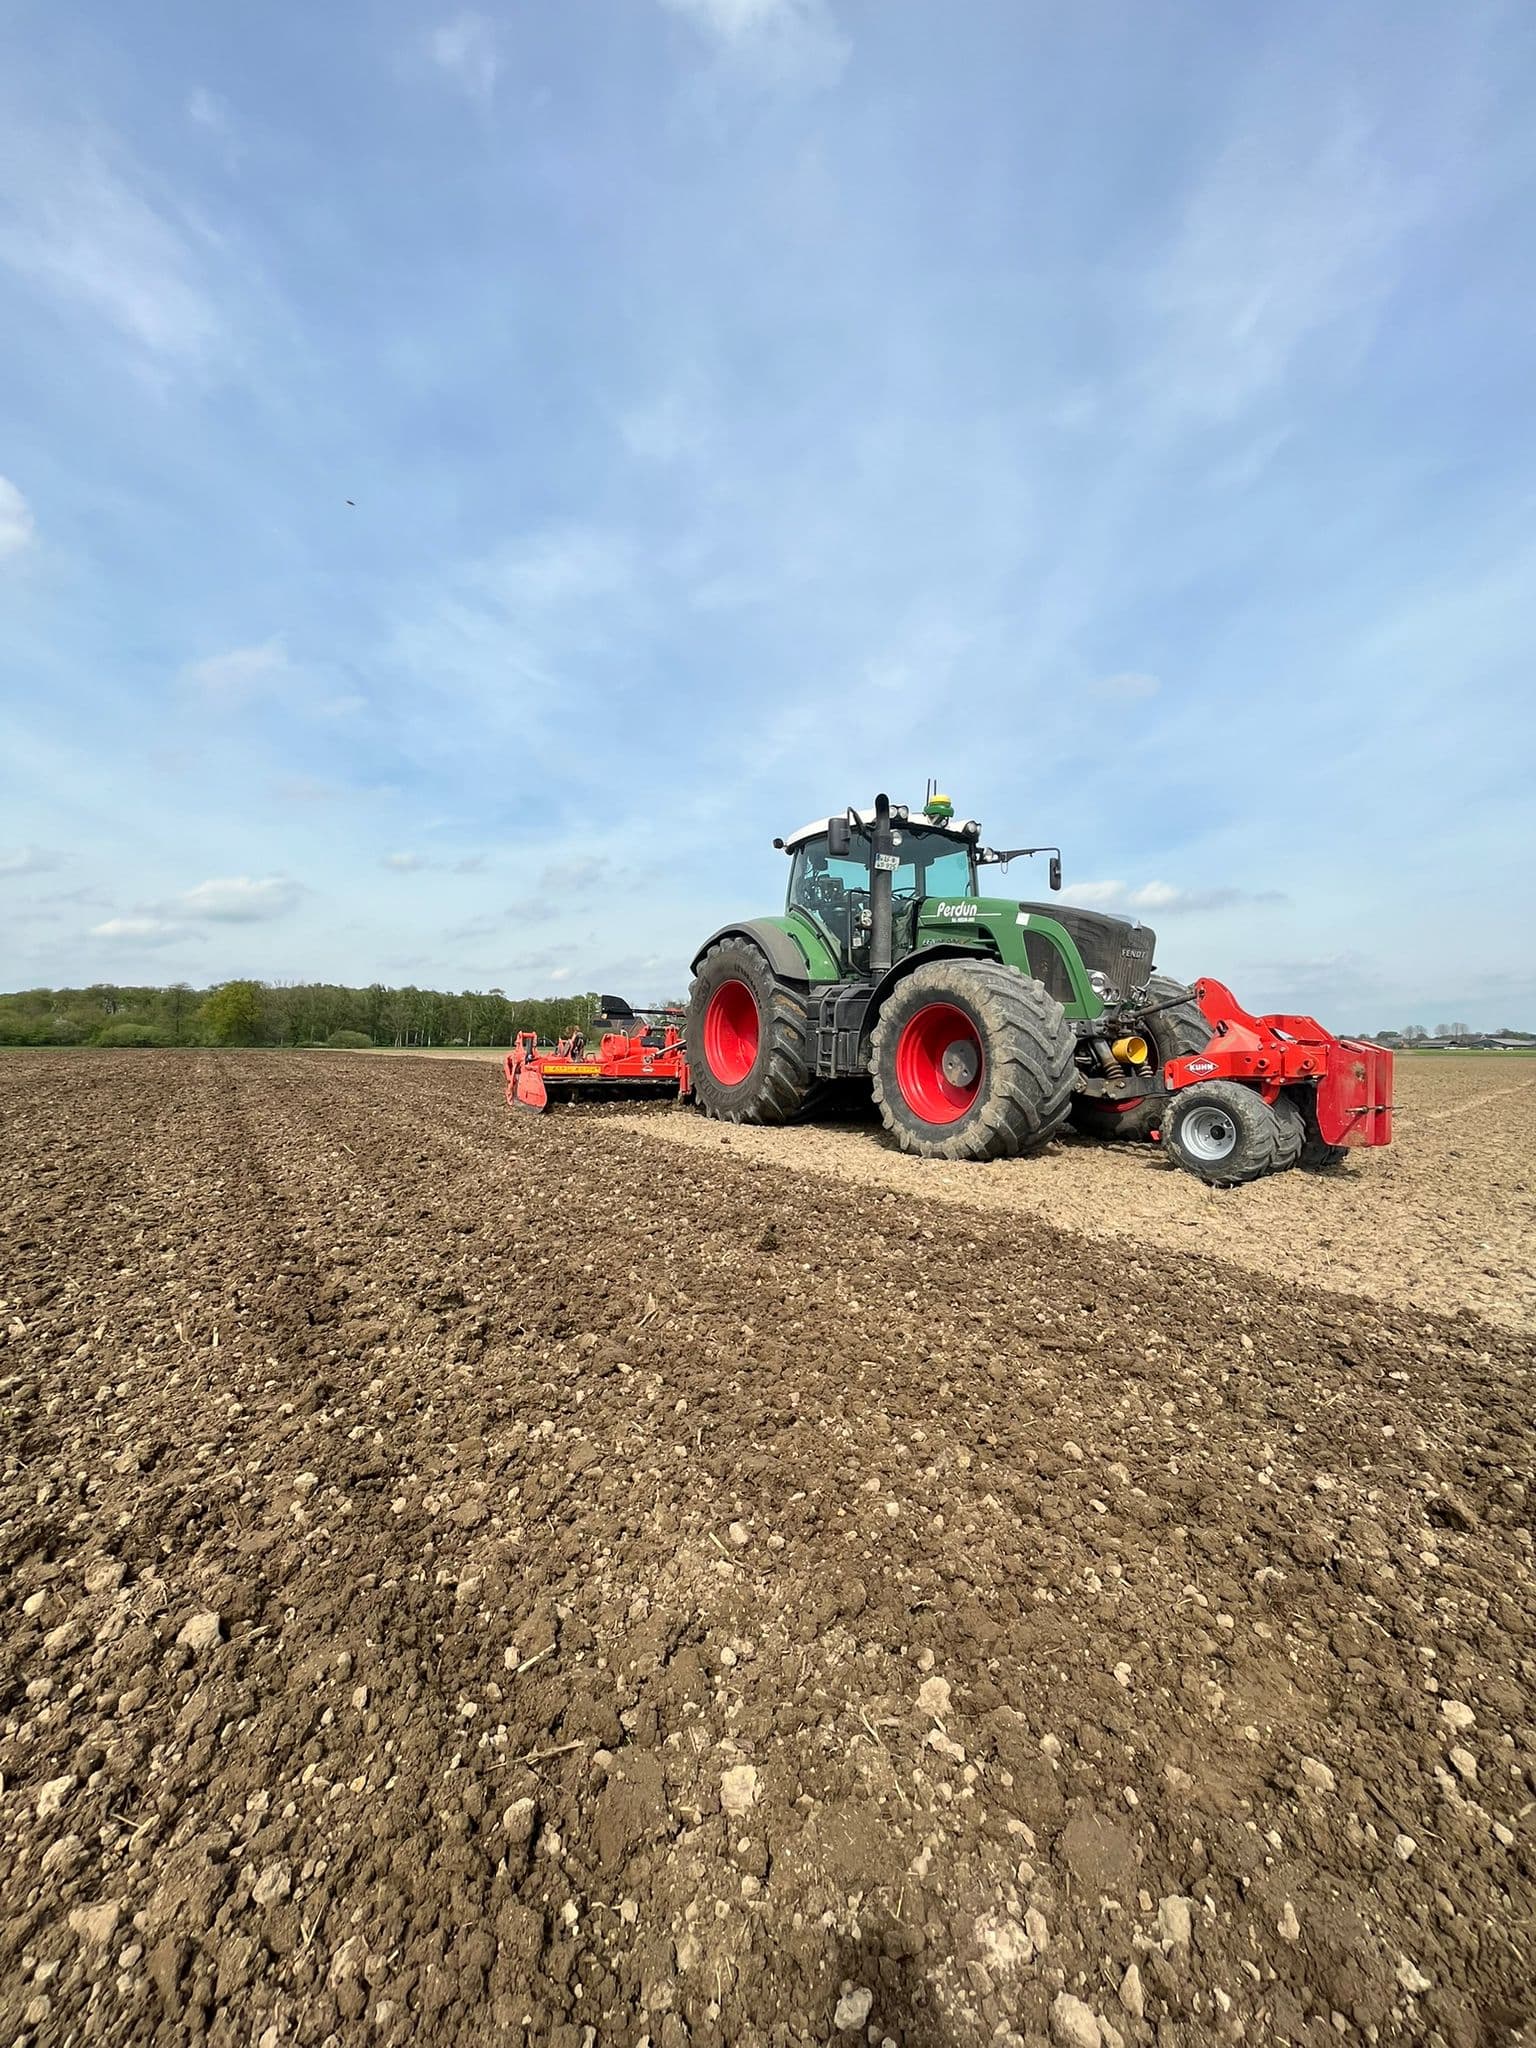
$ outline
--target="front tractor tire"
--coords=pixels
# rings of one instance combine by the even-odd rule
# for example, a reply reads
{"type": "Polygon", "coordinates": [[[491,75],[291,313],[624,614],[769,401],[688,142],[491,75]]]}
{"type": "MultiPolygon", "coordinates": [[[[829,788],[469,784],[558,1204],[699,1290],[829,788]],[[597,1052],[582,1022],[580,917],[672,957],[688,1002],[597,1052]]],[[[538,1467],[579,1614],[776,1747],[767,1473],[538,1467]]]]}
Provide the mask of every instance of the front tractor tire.
{"type": "Polygon", "coordinates": [[[1060,1004],[1036,981],[998,963],[943,960],[915,968],[886,999],[873,1033],[871,1069],[874,1097],[886,1126],[904,1151],[932,1159],[980,1161],[1029,1153],[1042,1147],[1067,1121],[1075,1075],[1075,1036],[1060,1004]]]}
{"type": "Polygon", "coordinates": [[[1153,1093],[1117,1099],[1079,1094],[1073,1099],[1072,1114],[1073,1126],[1086,1136],[1102,1140],[1146,1141],[1160,1126],[1168,1099],[1162,1089],[1163,1069],[1168,1061],[1200,1053],[1210,1041],[1211,1028],[1191,988],[1167,976],[1153,973],[1147,986],[1147,1003],[1155,1014],[1136,1020],[1136,1027],[1149,1043],[1151,1067],[1156,1078],[1153,1093]]]}
{"type": "Polygon", "coordinates": [[[1298,1165],[1306,1132],[1301,1112],[1283,1095],[1271,1106],[1256,1090],[1240,1082],[1214,1081],[1197,1084],[1172,1095],[1162,1118],[1162,1143],[1167,1153],[1180,1166],[1213,1186],[1236,1187],[1298,1165]]]}
{"type": "Polygon", "coordinates": [[[769,1125],[786,1123],[802,1109],[814,1081],[808,995],[777,978],[764,954],[746,939],[728,938],[710,947],[700,961],[689,995],[685,1032],[695,1103],[706,1115],[732,1123],[769,1125]]]}

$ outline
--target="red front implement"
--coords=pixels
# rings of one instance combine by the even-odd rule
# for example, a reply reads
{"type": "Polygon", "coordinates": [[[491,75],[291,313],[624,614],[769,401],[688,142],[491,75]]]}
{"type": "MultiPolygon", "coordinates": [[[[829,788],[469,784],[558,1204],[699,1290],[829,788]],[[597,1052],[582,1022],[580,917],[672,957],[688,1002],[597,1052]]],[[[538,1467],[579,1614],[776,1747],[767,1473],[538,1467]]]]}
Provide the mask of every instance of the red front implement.
{"type": "Polygon", "coordinates": [[[1206,977],[1194,986],[1200,1007],[1212,1027],[1212,1037],[1203,1051],[1169,1061],[1164,1072],[1169,1093],[1211,1080],[1229,1080],[1250,1084],[1271,1104],[1282,1090],[1314,1085],[1317,1128],[1326,1145],[1348,1147],[1384,1146],[1392,1142],[1392,1052],[1368,1041],[1336,1037],[1311,1017],[1281,1014],[1258,1017],[1246,1011],[1223,983],[1206,977]]]}
{"type": "Polygon", "coordinates": [[[538,1113],[547,1107],[552,1095],[574,1097],[583,1094],[642,1092],[687,1093],[688,1069],[682,1035],[676,1023],[646,1023],[636,1015],[633,1030],[603,1031],[596,1052],[588,1050],[584,1033],[578,1030],[552,1047],[540,1048],[533,1032],[520,1033],[504,1060],[508,1104],[538,1113]]]}

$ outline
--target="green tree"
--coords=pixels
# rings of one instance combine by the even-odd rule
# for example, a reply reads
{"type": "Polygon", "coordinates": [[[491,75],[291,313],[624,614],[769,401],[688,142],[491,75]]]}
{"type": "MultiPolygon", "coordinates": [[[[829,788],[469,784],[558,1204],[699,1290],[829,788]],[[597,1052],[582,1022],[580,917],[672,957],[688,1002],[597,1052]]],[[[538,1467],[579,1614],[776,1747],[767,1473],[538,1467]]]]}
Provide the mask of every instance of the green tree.
{"type": "Polygon", "coordinates": [[[263,1018],[263,990],[261,984],[248,980],[235,980],[216,986],[202,1004],[199,1014],[215,1043],[230,1045],[255,1043],[261,1037],[263,1018]]]}
{"type": "Polygon", "coordinates": [[[181,1042],[186,1022],[192,1006],[193,992],[188,982],[180,981],[170,985],[165,992],[164,1003],[164,1014],[172,1039],[177,1043],[181,1042]]]}

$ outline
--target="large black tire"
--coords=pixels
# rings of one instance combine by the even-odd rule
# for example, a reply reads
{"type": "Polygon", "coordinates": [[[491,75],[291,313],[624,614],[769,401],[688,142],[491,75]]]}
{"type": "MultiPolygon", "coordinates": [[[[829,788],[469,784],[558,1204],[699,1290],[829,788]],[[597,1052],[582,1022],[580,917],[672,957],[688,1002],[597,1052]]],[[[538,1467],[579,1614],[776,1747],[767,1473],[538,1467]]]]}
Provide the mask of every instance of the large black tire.
{"type": "Polygon", "coordinates": [[[945,960],[915,968],[886,999],[873,1033],[871,1071],[874,1097],[886,1126],[904,1151],[934,1159],[981,1160],[1015,1156],[1041,1148],[1066,1122],[1075,1074],[1075,1035],[1060,1005],[1039,982],[994,962],[945,960]]]}
{"type": "MultiPolygon", "coordinates": [[[[1147,985],[1147,1001],[1157,1013],[1134,1027],[1147,1039],[1159,1085],[1166,1061],[1203,1051],[1211,1036],[1211,1028],[1190,988],[1167,976],[1153,973],[1147,985]]],[[[1079,1131],[1098,1139],[1146,1141],[1160,1125],[1167,1098],[1160,1085],[1153,1092],[1114,1104],[1101,1097],[1079,1094],[1072,1099],[1072,1122],[1079,1131]]]]}
{"type": "Polygon", "coordinates": [[[815,1080],[809,990],[777,979],[762,951],[745,939],[727,938],[712,946],[702,958],[690,990],[685,1031],[695,1104],[707,1115],[732,1123],[768,1125],[786,1123],[802,1109],[815,1080]]]}
{"type": "Polygon", "coordinates": [[[1296,1166],[1301,1153],[1305,1127],[1299,1109],[1283,1096],[1271,1107],[1255,1089],[1236,1081],[1203,1082],[1175,1093],[1168,1102],[1161,1125],[1163,1148],[1176,1163],[1213,1186],[1236,1187],[1296,1166]]]}
{"type": "Polygon", "coordinates": [[[1349,1147],[1329,1144],[1322,1136],[1316,1118],[1316,1087],[1308,1087],[1282,1099],[1292,1103],[1302,1120],[1304,1133],[1298,1164],[1302,1170],[1312,1172],[1331,1172],[1342,1168],[1348,1157],[1349,1147]]]}

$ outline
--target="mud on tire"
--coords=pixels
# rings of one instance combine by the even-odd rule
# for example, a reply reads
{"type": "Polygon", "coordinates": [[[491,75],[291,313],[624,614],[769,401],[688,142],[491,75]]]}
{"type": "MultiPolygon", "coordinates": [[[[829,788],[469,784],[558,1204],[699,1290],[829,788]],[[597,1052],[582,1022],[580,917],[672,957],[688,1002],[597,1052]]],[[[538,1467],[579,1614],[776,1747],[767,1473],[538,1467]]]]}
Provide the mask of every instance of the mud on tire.
{"type": "Polygon", "coordinates": [[[689,996],[685,1033],[696,1105],[707,1115],[737,1124],[783,1124],[800,1112],[814,1083],[809,993],[777,979],[762,951],[745,939],[727,938],[710,947],[699,963],[689,996]]]}
{"type": "Polygon", "coordinates": [[[928,1158],[980,1160],[1019,1155],[1042,1147],[1067,1121],[1075,1072],[1075,1036],[1060,1004],[1036,981],[998,963],[945,960],[915,968],[887,998],[873,1033],[871,1073],[875,1100],[886,1126],[904,1150],[928,1158]]]}
{"type": "Polygon", "coordinates": [[[1162,1143],[1171,1159],[1212,1186],[1236,1187],[1297,1165],[1306,1132],[1301,1112],[1292,1101],[1281,1095],[1272,1107],[1254,1088],[1234,1081],[1211,1081],[1178,1091],[1169,1100],[1162,1117],[1162,1143]]]}
{"type": "MultiPolygon", "coordinates": [[[[1168,976],[1153,973],[1147,985],[1148,1003],[1159,1013],[1135,1026],[1148,1040],[1159,1084],[1165,1062],[1202,1051],[1211,1037],[1211,1028],[1190,988],[1168,976]]],[[[1159,1126],[1168,1099],[1161,1086],[1116,1108],[1103,1098],[1080,1094],[1072,1100],[1072,1123],[1084,1135],[1103,1140],[1147,1140],[1159,1126]]]]}

